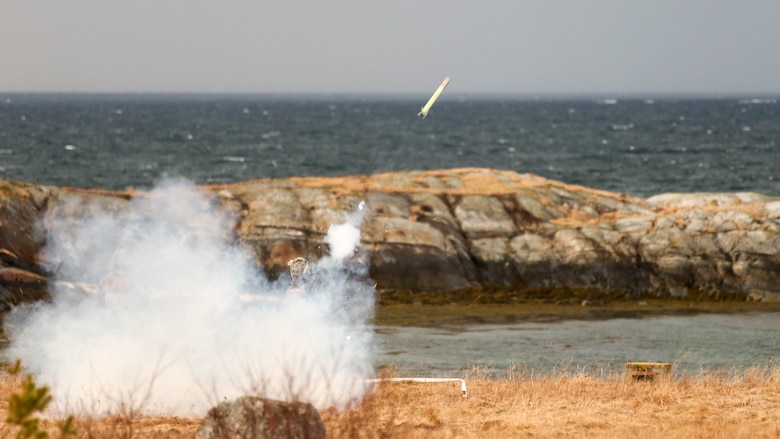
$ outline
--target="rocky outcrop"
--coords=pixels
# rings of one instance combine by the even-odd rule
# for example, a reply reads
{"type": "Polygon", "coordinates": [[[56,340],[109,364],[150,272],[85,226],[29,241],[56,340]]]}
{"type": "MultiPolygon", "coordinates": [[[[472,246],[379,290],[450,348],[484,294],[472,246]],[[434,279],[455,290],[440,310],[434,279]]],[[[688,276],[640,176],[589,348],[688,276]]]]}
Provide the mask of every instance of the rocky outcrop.
{"type": "MultiPolygon", "coordinates": [[[[328,251],[324,239],[330,225],[342,223],[365,201],[366,218],[361,228],[361,247],[369,257],[370,275],[380,290],[419,292],[463,291],[529,291],[542,296],[562,289],[587,291],[590,297],[611,294],[638,296],[705,297],[774,300],[780,293],[780,199],[753,193],[693,194],[665,194],[646,199],[557,182],[532,175],[485,169],[455,169],[327,178],[296,178],[248,181],[230,185],[203,187],[238,218],[235,232],[272,278],[288,269],[288,261],[299,256],[315,261],[328,251]]],[[[36,228],[35,218],[54,205],[78,206],[97,202],[118,210],[132,194],[101,192],[36,186],[4,181],[1,186],[0,283],[17,298],[22,271],[33,284],[45,276],[38,259],[45,223],[36,228]]]]}
{"type": "Polygon", "coordinates": [[[325,425],[316,409],[310,403],[293,402],[289,403],[281,401],[246,396],[234,400],[221,403],[210,410],[195,434],[195,439],[225,439],[232,438],[239,439],[243,438],[268,439],[324,439],[326,435],[325,425]]]}

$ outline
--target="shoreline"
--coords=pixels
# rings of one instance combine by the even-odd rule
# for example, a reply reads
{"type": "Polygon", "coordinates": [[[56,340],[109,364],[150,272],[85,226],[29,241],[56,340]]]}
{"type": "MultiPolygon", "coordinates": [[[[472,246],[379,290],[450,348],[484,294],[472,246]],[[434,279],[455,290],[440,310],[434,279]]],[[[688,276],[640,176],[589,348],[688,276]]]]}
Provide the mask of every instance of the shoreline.
{"type": "Polygon", "coordinates": [[[379,302],[375,308],[375,315],[371,324],[378,326],[411,326],[430,327],[452,325],[485,324],[505,324],[529,322],[556,322],[568,320],[605,320],[621,318],[631,318],[635,319],[662,316],[689,316],[708,313],[721,314],[746,314],[758,312],[780,312],[780,302],[718,301],[699,301],[679,299],[652,299],[618,300],[599,305],[592,305],[586,300],[579,303],[552,303],[548,300],[536,299],[509,303],[473,303],[453,302],[446,304],[436,304],[428,303],[423,300],[415,302],[379,302]]]}

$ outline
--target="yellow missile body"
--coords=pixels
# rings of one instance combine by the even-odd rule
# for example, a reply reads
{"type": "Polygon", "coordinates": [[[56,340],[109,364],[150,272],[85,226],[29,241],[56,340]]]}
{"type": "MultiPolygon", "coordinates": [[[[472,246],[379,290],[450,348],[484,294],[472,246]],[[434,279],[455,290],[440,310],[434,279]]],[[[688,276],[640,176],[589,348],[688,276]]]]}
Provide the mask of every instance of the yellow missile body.
{"type": "Polygon", "coordinates": [[[433,105],[449,83],[450,79],[449,77],[446,77],[439,86],[418,114],[418,116],[425,118],[433,105]]]}

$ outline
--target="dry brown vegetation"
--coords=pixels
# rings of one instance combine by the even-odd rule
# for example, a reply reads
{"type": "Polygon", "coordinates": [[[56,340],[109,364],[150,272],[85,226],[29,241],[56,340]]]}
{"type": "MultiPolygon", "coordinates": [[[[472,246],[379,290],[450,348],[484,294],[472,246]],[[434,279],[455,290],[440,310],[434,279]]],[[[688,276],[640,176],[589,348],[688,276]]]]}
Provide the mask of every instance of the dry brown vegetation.
{"type": "Polygon", "coordinates": [[[511,374],[504,380],[482,379],[478,374],[468,380],[469,398],[462,399],[455,384],[397,383],[382,386],[356,411],[339,415],[323,414],[330,433],[337,438],[342,430],[352,435],[355,424],[367,429],[357,437],[402,437],[411,438],[434,437],[594,437],[739,438],[780,437],[780,370],[753,369],[741,374],[715,374],[654,382],[628,382],[620,375],[601,377],[577,376],[534,376],[526,374],[511,374]]]}
{"type": "MultiPolygon", "coordinates": [[[[438,383],[388,382],[380,384],[357,409],[341,413],[326,410],[321,413],[330,437],[393,438],[621,437],[666,438],[780,438],[780,368],[757,368],[738,373],[715,373],[647,382],[627,381],[620,373],[598,376],[570,375],[564,371],[550,375],[540,375],[525,371],[510,370],[505,378],[497,380],[478,370],[466,374],[469,396],[463,399],[458,382],[438,383]]],[[[191,438],[202,419],[125,417],[116,416],[105,419],[78,419],[75,425],[79,438],[191,438]]],[[[0,378],[0,417],[6,418],[10,394],[18,390],[22,378],[3,374],[0,378]]],[[[45,420],[41,425],[56,439],[58,420],[45,420]]],[[[17,432],[10,425],[0,427],[0,437],[12,437],[17,432]]]]}

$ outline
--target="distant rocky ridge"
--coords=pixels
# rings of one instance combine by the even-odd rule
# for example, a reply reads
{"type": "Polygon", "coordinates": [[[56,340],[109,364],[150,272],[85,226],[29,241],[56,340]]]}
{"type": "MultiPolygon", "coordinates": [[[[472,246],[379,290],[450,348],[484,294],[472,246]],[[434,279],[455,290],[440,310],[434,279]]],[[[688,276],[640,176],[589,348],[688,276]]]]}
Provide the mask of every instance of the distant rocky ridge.
{"type": "MultiPolygon", "coordinates": [[[[508,295],[529,294],[542,298],[568,292],[594,301],[617,296],[648,297],[676,297],[774,301],[780,299],[780,199],[753,193],[713,193],[663,194],[646,199],[567,184],[532,175],[489,169],[470,168],[429,171],[412,171],[361,176],[264,179],[219,186],[201,186],[238,217],[235,234],[249,248],[272,280],[287,269],[287,261],[300,255],[315,261],[328,251],[324,239],[330,224],[341,224],[365,200],[366,218],[361,229],[361,249],[369,257],[370,275],[380,291],[408,294],[471,291],[508,295]]],[[[63,203],[86,205],[100,203],[121,210],[134,193],[84,190],[43,186],[0,180],[0,299],[10,303],[45,298],[48,273],[43,270],[39,252],[44,242],[46,224],[37,221],[45,211],[63,203]]]]}

